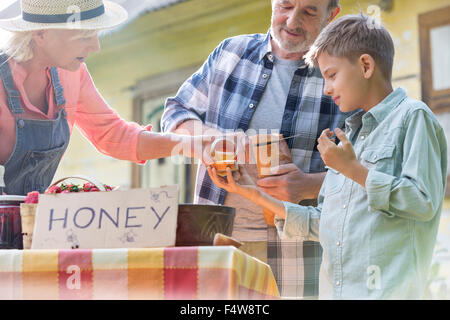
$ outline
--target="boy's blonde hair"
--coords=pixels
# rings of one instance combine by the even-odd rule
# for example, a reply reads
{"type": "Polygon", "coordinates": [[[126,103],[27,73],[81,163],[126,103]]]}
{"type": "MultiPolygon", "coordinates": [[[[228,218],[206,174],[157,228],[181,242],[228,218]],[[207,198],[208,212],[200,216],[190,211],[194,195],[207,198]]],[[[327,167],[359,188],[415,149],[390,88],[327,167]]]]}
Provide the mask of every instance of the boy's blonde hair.
{"type": "Polygon", "coordinates": [[[320,54],[325,52],[332,56],[339,57],[345,57],[351,60],[357,59],[363,54],[368,54],[372,56],[385,78],[390,81],[392,77],[392,70],[395,51],[393,41],[388,31],[378,21],[361,13],[356,15],[346,15],[331,23],[323,29],[305,56],[306,63],[312,66],[317,65],[317,60],[320,54]]]}
{"type": "MultiPolygon", "coordinates": [[[[7,32],[7,35],[0,45],[0,53],[5,53],[9,57],[20,63],[25,62],[32,59],[34,55],[33,49],[34,47],[33,33],[36,31],[26,31],[24,32],[7,32]]],[[[74,40],[86,37],[91,37],[99,31],[94,30],[81,30],[71,39],[74,40]]]]}

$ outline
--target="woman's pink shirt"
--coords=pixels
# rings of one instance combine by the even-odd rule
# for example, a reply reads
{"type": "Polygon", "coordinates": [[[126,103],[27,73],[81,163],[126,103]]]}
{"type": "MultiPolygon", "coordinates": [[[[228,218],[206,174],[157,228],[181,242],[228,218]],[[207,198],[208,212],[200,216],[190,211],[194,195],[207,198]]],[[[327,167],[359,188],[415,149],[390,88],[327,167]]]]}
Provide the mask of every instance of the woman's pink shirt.
{"type": "MultiPolygon", "coordinates": [[[[82,64],[78,71],[74,72],[58,69],[59,78],[64,91],[66,102],[65,107],[71,134],[74,126],[103,154],[122,160],[127,160],[139,163],[145,163],[137,158],[137,150],[138,136],[142,131],[151,130],[151,126],[144,127],[132,122],[128,122],[121,118],[105,101],[96,88],[85,64],[82,64]]],[[[49,84],[46,90],[46,96],[49,105],[47,115],[29,102],[24,87],[24,82],[27,76],[26,70],[19,64],[14,61],[9,60],[16,88],[20,93],[22,106],[24,110],[23,114],[17,115],[15,120],[14,115],[10,112],[3,83],[0,78],[0,164],[5,164],[10,157],[14,149],[16,137],[16,119],[20,118],[26,119],[47,120],[56,118],[59,110],[54,100],[50,71],[46,70],[49,84]]]]}

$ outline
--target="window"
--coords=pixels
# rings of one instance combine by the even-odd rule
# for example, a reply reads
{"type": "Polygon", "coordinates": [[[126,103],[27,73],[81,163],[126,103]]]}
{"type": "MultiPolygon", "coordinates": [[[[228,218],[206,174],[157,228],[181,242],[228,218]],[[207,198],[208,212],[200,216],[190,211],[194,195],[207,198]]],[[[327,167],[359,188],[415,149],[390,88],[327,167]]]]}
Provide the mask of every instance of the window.
{"type": "Polygon", "coordinates": [[[421,60],[422,100],[436,113],[450,111],[450,7],[446,7],[419,15],[419,25],[421,60]]]}
{"type": "MultiPolygon", "coordinates": [[[[134,90],[133,115],[133,120],[138,123],[143,125],[152,124],[152,132],[161,132],[161,127],[160,122],[164,109],[165,102],[167,98],[175,95],[182,83],[198,69],[198,65],[155,76],[138,82],[134,90]]],[[[193,163],[192,159],[177,159],[166,158],[148,161],[145,166],[133,164],[132,171],[131,188],[144,188],[159,187],[162,185],[179,185],[180,203],[191,203],[192,201],[195,180],[196,166],[188,163],[193,163]]]]}

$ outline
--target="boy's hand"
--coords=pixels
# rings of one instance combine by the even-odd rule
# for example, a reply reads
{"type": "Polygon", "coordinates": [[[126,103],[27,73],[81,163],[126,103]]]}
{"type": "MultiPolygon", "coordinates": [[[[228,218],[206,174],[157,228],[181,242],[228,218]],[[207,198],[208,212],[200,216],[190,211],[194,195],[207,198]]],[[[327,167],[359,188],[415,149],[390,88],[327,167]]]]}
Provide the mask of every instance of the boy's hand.
{"type": "Polygon", "coordinates": [[[215,168],[208,166],[207,169],[209,175],[214,183],[219,187],[227,191],[232,193],[236,193],[246,198],[251,201],[255,201],[259,193],[259,191],[251,178],[248,174],[246,170],[241,166],[239,167],[239,171],[236,175],[236,180],[240,180],[242,184],[237,183],[234,178],[231,169],[229,168],[226,169],[227,174],[226,178],[218,176],[215,168]]]}
{"type": "Polygon", "coordinates": [[[361,164],[357,159],[352,145],[342,130],[336,127],[335,132],[336,136],[342,143],[338,146],[330,139],[332,135],[331,131],[328,129],[324,130],[318,140],[318,149],[325,164],[326,165],[340,172],[345,176],[355,181],[365,188],[365,185],[368,174],[368,169],[361,164]]]}
{"type": "Polygon", "coordinates": [[[340,172],[344,173],[345,169],[349,167],[349,164],[354,163],[357,159],[353,147],[351,143],[347,138],[344,132],[340,129],[336,127],[335,132],[336,136],[342,143],[338,146],[330,139],[333,135],[330,129],[325,129],[322,133],[318,140],[318,149],[324,162],[326,166],[330,167],[340,172]]]}

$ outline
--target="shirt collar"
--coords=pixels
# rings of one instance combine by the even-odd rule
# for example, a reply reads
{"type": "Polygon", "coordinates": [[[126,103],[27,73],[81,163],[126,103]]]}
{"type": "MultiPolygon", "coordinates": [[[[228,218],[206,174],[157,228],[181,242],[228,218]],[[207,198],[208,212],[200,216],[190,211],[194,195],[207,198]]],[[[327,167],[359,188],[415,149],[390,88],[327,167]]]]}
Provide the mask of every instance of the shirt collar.
{"type": "Polygon", "coordinates": [[[389,113],[397,107],[407,96],[406,91],[402,88],[397,88],[391,93],[382,101],[378,104],[369,110],[367,113],[370,113],[377,122],[380,123],[387,117],[389,113]]]}
{"type": "Polygon", "coordinates": [[[263,41],[263,42],[259,55],[259,61],[263,60],[266,56],[270,61],[273,61],[272,50],[271,39],[270,28],[269,30],[266,35],[266,36],[263,41]]]}
{"type": "MultiPolygon", "coordinates": [[[[13,75],[13,78],[17,85],[22,86],[25,80],[28,76],[28,74],[25,68],[19,63],[13,59],[10,59],[10,65],[11,71],[13,75]]],[[[50,68],[47,68],[46,71],[47,78],[51,81],[51,77],[50,68]]]]}
{"type": "Polygon", "coordinates": [[[350,115],[346,118],[345,123],[346,128],[355,129],[353,128],[358,128],[362,123],[362,119],[365,114],[365,113],[363,110],[359,109],[355,111],[349,113],[350,115]]]}

